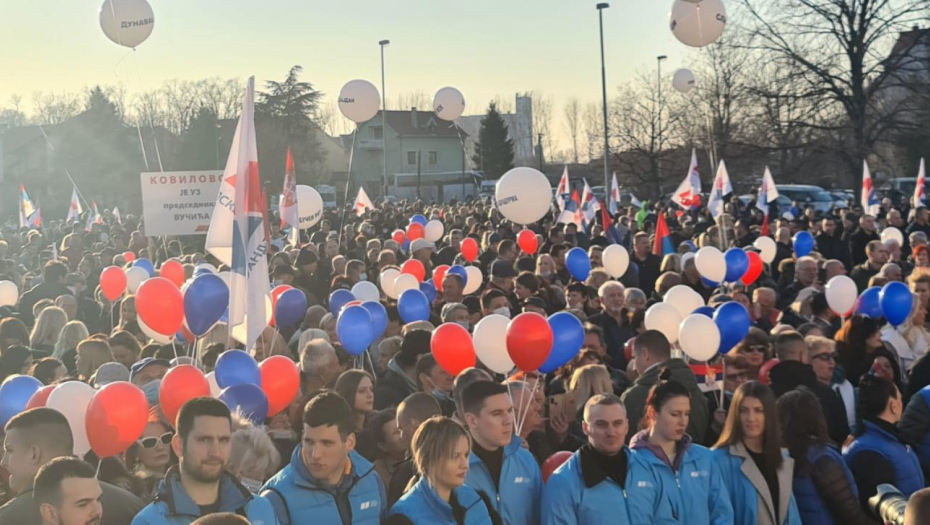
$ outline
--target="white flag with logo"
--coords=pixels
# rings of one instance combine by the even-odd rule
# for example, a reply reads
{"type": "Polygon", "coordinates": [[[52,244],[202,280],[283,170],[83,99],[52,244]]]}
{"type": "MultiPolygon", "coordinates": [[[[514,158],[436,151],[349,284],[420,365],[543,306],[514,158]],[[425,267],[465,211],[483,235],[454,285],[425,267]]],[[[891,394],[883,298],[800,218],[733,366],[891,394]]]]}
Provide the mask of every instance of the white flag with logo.
{"type": "Polygon", "coordinates": [[[724,197],[734,191],[724,162],[722,159],[719,164],[710,195],[708,201],[708,208],[714,218],[724,213],[724,197]]]}
{"type": "Polygon", "coordinates": [[[762,181],[756,201],[756,208],[762,211],[764,215],[768,215],[769,211],[769,204],[775,201],[779,195],[769,168],[766,165],[762,181]]]}
{"type": "Polygon", "coordinates": [[[608,210],[613,216],[617,213],[620,207],[620,190],[616,174],[614,171],[608,201],[608,210]]]}
{"type": "Polygon", "coordinates": [[[66,221],[69,222],[76,220],[83,211],[79,198],[78,192],[76,187],[74,187],[72,192],[72,196],[66,221]]]}
{"type": "Polygon", "coordinates": [[[358,194],[354,204],[354,209],[357,216],[361,216],[363,214],[367,211],[374,210],[375,208],[367,194],[364,189],[364,187],[360,186],[358,194]]]}

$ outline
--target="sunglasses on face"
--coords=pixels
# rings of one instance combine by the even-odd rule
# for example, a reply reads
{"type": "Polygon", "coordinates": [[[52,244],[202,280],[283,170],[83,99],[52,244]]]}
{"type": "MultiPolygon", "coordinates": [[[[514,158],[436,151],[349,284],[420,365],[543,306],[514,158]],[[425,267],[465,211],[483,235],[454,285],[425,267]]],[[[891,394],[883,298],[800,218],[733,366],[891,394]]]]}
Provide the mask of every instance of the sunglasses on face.
{"type": "Polygon", "coordinates": [[[812,355],[812,359],[817,359],[825,361],[835,361],[837,356],[835,355],[837,354],[829,353],[824,353],[813,356],[812,355]]]}
{"type": "Polygon", "coordinates": [[[137,442],[142,448],[147,449],[151,449],[155,448],[158,444],[160,442],[165,445],[169,445],[174,434],[174,433],[169,431],[157,437],[147,437],[137,440],[137,442]]]}
{"type": "Polygon", "coordinates": [[[765,345],[750,345],[745,348],[749,352],[765,353],[765,352],[767,348],[765,345]]]}

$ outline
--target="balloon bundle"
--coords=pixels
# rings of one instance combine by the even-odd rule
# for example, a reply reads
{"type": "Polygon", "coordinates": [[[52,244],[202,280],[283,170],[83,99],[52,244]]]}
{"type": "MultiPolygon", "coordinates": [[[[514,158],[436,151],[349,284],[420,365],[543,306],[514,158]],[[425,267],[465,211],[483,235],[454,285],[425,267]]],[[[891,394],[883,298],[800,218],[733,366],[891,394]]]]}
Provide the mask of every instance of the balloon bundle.
{"type": "MultiPolygon", "coordinates": [[[[215,369],[215,377],[217,385],[221,390],[218,397],[222,401],[234,412],[238,412],[257,425],[261,425],[265,420],[280,412],[291,403],[298,393],[300,381],[297,366],[289,357],[279,355],[270,357],[258,364],[252,356],[241,350],[228,350],[218,357],[215,369]]],[[[207,379],[201,374],[196,380],[197,387],[203,395],[210,395],[207,379]]],[[[160,393],[165,391],[164,379],[160,393]]],[[[170,374],[180,367],[175,367],[170,374]]]]}
{"type": "MultiPolygon", "coordinates": [[[[764,256],[752,251],[739,248],[730,248],[725,253],[712,246],[705,246],[695,253],[695,265],[705,284],[714,289],[722,283],[735,283],[740,282],[747,286],[753,284],[763,272],[763,262],[767,262],[764,256]]],[[[770,256],[774,259],[774,245],[770,256]]],[[[760,239],[772,240],[766,237],[760,239]]]]}

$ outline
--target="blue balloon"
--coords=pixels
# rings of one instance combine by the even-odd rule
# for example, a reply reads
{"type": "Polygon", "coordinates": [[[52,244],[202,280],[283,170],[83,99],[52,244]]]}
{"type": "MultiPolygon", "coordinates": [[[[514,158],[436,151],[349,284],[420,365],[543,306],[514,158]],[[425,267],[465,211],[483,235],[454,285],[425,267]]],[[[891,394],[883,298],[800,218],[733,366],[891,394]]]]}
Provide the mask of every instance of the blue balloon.
{"type": "Polygon", "coordinates": [[[734,283],[740,280],[749,268],[749,260],[748,256],[744,250],[740,248],[730,248],[724,253],[726,264],[726,272],[725,281],[734,283]]]}
{"type": "Polygon", "coordinates": [[[696,252],[697,248],[695,244],[692,240],[688,239],[683,242],[690,248],[691,253],[692,252],[696,252]]]}
{"type": "Polygon", "coordinates": [[[219,321],[228,307],[229,299],[229,292],[228,287],[223,279],[217,275],[207,271],[207,273],[196,276],[187,287],[184,294],[184,312],[190,331],[196,336],[200,337],[210,330],[217,321],[219,321]]]}
{"type": "Polygon", "coordinates": [[[263,424],[267,418],[268,414],[268,400],[266,395],[261,388],[253,384],[240,384],[225,388],[221,392],[218,399],[227,405],[231,412],[238,412],[244,417],[257,426],[263,424]]]}
{"type": "Polygon", "coordinates": [[[713,319],[719,330],[721,335],[721,340],[719,348],[719,352],[723,354],[728,352],[746,337],[751,326],[751,319],[748,311],[742,304],[732,301],[723,304],[715,312],[713,319]]]}
{"type": "Polygon", "coordinates": [[[373,340],[383,335],[388,325],[388,319],[385,307],[379,301],[366,301],[361,304],[370,314],[372,322],[372,328],[373,340]]]}
{"type": "Polygon", "coordinates": [[[705,278],[702,275],[701,280],[701,282],[707,287],[711,289],[715,289],[719,287],[719,283],[710,280],[705,278]]]}
{"type": "Polygon", "coordinates": [[[360,305],[353,305],[345,308],[339,316],[337,322],[337,333],[341,344],[349,354],[355,356],[363,353],[375,339],[372,317],[368,310],[360,305]]]}
{"type": "Polygon", "coordinates": [[[799,258],[807,255],[812,251],[814,244],[814,239],[810,232],[806,231],[798,231],[793,238],[794,251],[799,258]]]}
{"type": "Polygon", "coordinates": [[[463,289],[467,284],[468,279],[468,275],[466,270],[463,266],[459,265],[453,265],[447,270],[446,275],[453,274],[459,275],[462,279],[462,283],[463,289]]]}
{"type": "Polygon", "coordinates": [[[419,290],[424,293],[431,305],[435,300],[437,295],[437,291],[430,278],[430,280],[419,283],[419,290]]]}
{"type": "Polygon", "coordinates": [[[215,368],[215,378],[219,387],[224,388],[242,384],[252,384],[261,387],[261,376],[259,368],[254,358],[243,350],[229,350],[222,353],[217,360],[215,368]]]}
{"type": "Polygon", "coordinates": [[[402,252],[406,253],[409,249],[410,242],[409,240],[405,238],[404,242],[401,246],[401,248],[402,252]]]}
{"type": "Polygon", "coordinates": [[[296,288],[291,288],[280,294],[275,304],[274,315],[275,322],[279,328],[289,328],[294,326],[302,321],[306,313],[308,307],[305,293],[301,290],[296,288]]]}
{"type": "Polygon", "coordinates": [[[547,319],[552,330],[553,336],[553,344],[549,355],[544,363],[538,368],[541,373],[551,373],[574,359],[584,344],[585,335],[583,326],[580,320],[569,312],[558,312],[547,319]]]}
{"type": "Polygon", "coordinates": [[[152,262],[146,258],[139,258],[135,260],[131,263],[135,266],[144,268],[148,273],[150,277],[154,276],[154,266],[152,262]]]}
{"type": "Polygon", "coordinates": [[[565,265],[572,277],[579,281],[585,281],[591,270],[591,265],[589,256],[582,248],[576,247],[569,250],[565,257],[565,265]]]}
{"type": "Polygon", "coordinates": [[[424,215],[420,214],[416,214],[411,217],[410,221],[411,225],[413,223],[417,223],[426,226],[427,222],[428,222],[426,217],[424,215]]]}
{"type": "Polygon", "coordinates": [[[907,320],[913,306],[913,297],[907,286],[901,282],[890,282],[883,287],[879,295],[879,302],[881,309],[883,315],[888,322],[894,326],[898,326],[907,320]]]}
{"type": "Polygon", "coordinates": [[[709,306],[703,306],[696,309],[691,313],[695,314],[699,314],[704,315],[712,319],[716,311],[713,307],[709,306]]]}
{"type": "Polygon", "coordinates": [[[873,319],[877,319],[883,316],[881,306],[879,301],[880,297],[881,287],[873,286],[862,292],[857,301],[854,313],[857,315],[861,315],[869,317],[873,319]]]}
{"type": "Polygon", "coordinates": [[[42,382],[34,377],[26,375],[14,375],[7,378],[0,386],[0,426],[5,426],[9,420],[18,414],[24,411],[29,399],[43,386],[42,382]]]}
{"type": "Polygon", "coordinates": [[[338,316],[343,307],[348,303],[356,300],[355,296],[348,290],[343,289],[339,289],[333,292],[332,292],[329,298],[329,307],[330,311],[333,315],[338,316]]]}
{"type": "Polygon", "coordinates": [[[397,306],[399,315],[401,319],[405,324],[417,321],[425,321],[429,319],[430,311],[430,304],[425,294],[417,289],[411,289],[403,292],[399,297],[397,306]]]}

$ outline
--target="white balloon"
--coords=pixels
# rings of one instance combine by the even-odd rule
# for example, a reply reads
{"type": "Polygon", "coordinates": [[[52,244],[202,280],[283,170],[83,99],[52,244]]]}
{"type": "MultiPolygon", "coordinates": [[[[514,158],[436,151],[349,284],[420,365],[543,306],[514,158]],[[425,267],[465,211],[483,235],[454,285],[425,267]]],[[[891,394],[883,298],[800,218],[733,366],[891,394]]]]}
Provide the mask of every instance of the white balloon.
{"type": "Polygon", "coordinates": [[[703,297],[691,288],[685,285],[675,285],[664,295],[663,302],[670,304],[676,308],[681,318],[685,318],[697,309],[705,305],[703,297]]]}
{"type": "Polygon", "coordinates": [[[679,343],[684,353],[694,360],[699,361],[707,361],[714,357],[718,351],[721,337],[719,329],[712,319],[702,314],[690,314],[679,325],[679,343]]]}
{"type": "Polygon", "coordinates": [[[154,28],[154,15],[152,7],[147,0],[104,0],[99,12],[99,23],[104,33],[110,40],[119,45],[130,48],[135,48],[149,38],[154,28]]]}
{"type": "Polygon", "coordinates": [[[462,115],[465,109],[465,102],[463,94],[457,89],[453,87],[444,87],[435,94],[433,102],[433,109],[435,113],[440,119],[448,121],[453,121],[462,115]]]}
{"type": "MultiPolygon", "coordinates": [[[[242,324],[239,324],[232,327],[229,334],[236,340],[245,344],[247,343],[247,333],[249,314],[247,313],[244,317],[242,324]]],[[[265,297],[265,325],[263,329],[269,325],[273,316],[271,296],[269,292],[265,297]]]]}
{"type": "Polygon", "coordinates": [[[368,301],[380,301],[380,293],[377,287],[374,283],[367,281],[360,281],[350,290],[356,299],[363,302],[368,301]]]}
{"type": "Polygon", "coordinates": [[[646,329],[651,330],[656,330],[664,334],[670,343],[674,344],[678,339],[679,326],[681,323],[681,316],[676,308],[670,304],[662,303],[656,303],[647,310],[645,315],[644,322],[646,329]]]}
{"type": "Polygon", "coordinates": [[[509,355],[506,346],[506,332],[510,319],[497,313],[483,317],[475,326],[473,333],[473,341],[475,352],[479,360],[489,369],[499,374],[505,374],[511,371],[515,366],[509,355]]]}
{"type": "Polygon", "coordinates": [[[483,275],[480,269],[476,266],[469,266],[465,267],[467,275],[467,281],[462,294],[469,295],[477,291],[483,282],[483,275]]]}
{"type": "Polygon", "coordinates": [[[141,267],[133,266],[126,270],[125,272],[127,280],[127,289],[129,293],[134,294],[142,283],[144,281],[150,277],[146,269],[141,267]]]}
{"type": "Polygon", "coordinates": [[[398,297],[405,291],[414,289],[419,290],[419,283],[416,278],[416,277],[410,274],[400,274],[394,281],[394,292],[398,297]]]}
{"type": "Polygon", "coordinates": [[[143,333],[152,340],[160,344],[167,344],[171,342],[172,336],[161,334],[157,332],[146,324],[144,322],[141,317],[137,315],[137,321],[143,333]]]}
{"type": "Polygon", "coordinates": [[[339,94],[338,99],[339,108],[343,115],[350,120],[357,123],[362,123],[372,119],[377,114],[380,107],[380,95],[376,87],[371,83],[366,80],[359,79],[351,81],[344,85],[339,94]]]}
{"type": "Polygon", "coordinates": [[[883,229],[881,233],[881,240],[884,242],[890,239],[897,241],[899,246],[903,246],[904,238],[902,233],[897,227],[890,226],[883,229]]]}
{"type": "Polygon", "coordinates": [[[670,28],[675,37],[684,44],[693,47],[704,47],[716,41],[722,34],[726,26],[727,20],[726,11],[722,0],[703,0],[697,3],[685,0],[674,0],[669,17],[670,28]]]}
{"type": "Polygon", "coordinates": [[[305,185],[296,185],[298,213],[298,220],[300,229],[309,229],[321,220],[323,212],[323,202],[321,196],[315,188],[305,185]]]}
{"type": "Polygon", "coordinates": [[[430,220],[425,227],[425,239],[430,242],[434,243],[439,241],[442,237],[444,233],[444,226],[442,222],[438,220],[430,220]]]}
{"type": "Polygon", "coordinates": [[[382,272],[379,277],[379,284],[386,296],[392,299],[397,299],[399,295],[395,290],[395,280],[400,275],[400,271],[398,269],[390,268],[382,272]]]}
{"type": "Polygon", "coordinates": [[[18,303],[19,297],[19,293],[18,288],[14,282],[6,280],[4,281],[0,281],[0,306],[14,306],[18,303]]]}
{"type": "Polygon", "coordinates": [[[690,70],[682,68],[677,70],[673,75],[672,82],[673,87],[678,91],[682,93],[686,93],[693,89],[695,85],[695,79],[694,75],[690,70]]]}
{"type": "Polygon", "coordinates": [[[218,398],[221,392],[215,377],[215,372],[211,372],[205,375],[206,378],[210,387],[211,397],[218,398]]]}
{"type": "Polygon", "coordinates": [[[777,246],[775,241],[771,237],[763,236],[759,236],[753,244],[754,247],[760,250],[760,257],[764,263],[769,264],[774,260],[777,252],[777,246]]]}
{"type": "Polygon", "coordinates": [[[853,308],[858,298],[858,291],[855,282],[849,277],[845,275],[837,275],[830,279],[825,288],[825,293],[828,304],[833,312],[840,316],[846,316],[853,308]]]}
{"type": "Polygon", "coordinates": [[[715,247],[709,246],[705,246],[698,251],[695,257],[695,265],[700,274],[705,278],[711,281],[719,283],[724,280],[726,273],[726,261],[723,253],[715,247]]]}
{"type": "Polygon", "coordinates": [[[47,399],[46,406],[59,412],[66,418],[71,429],[73,440],[73,454],[82,457],[91,449],[87,435],[85,422],[87,407],[96,392],[92,387],[85,383],[77,381],[67,381],[56,386],[47,399]]]}
{"type": "Polygon", "coordinates": [[[532,224],[541,219],[549,212],[552,199],[552,190],[551,185],[547,177],[536,169],[525,167],[518,167],[509,171],[502,176],[497,183],[495,193],[495,202],[497,208],[505,218],[515,223],[522,225],[532,224]]]}
{"type": "Polygon", "coordinates": [[[602,260],[604,268],[613,278],[620,278],[625,274],[629,266],[629,254],[625,248],[618,244],[614,244],[607,247],[602,254],[602,260]]]}

